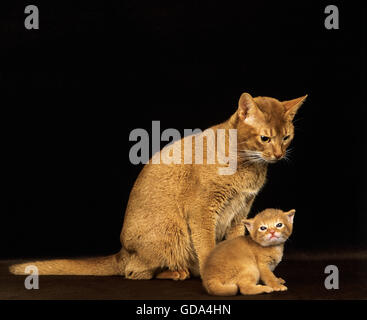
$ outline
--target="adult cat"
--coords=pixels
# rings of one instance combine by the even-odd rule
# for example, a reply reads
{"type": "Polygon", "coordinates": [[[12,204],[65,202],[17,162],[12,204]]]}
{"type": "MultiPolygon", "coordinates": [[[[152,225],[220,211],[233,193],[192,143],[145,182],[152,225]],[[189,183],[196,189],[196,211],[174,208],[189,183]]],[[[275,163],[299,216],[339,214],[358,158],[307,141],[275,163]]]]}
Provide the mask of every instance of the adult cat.
{"type": "MultiPolygon", "coordinates": [[[[150,279],[154,277],[181,280],[188,278],[191,273],[198,276],[209,253],[222,238],[230,239],[244,234],[244,227],[241,221],[246,218],[256,195],[265,183],[268,163],[272,163],[284,157],[286,150],[294,136],[293,118],[307,96],[283,102],[269,97],[260,97],[252,98],[250,94],[244,92],[240,97],[237,111],[226,121],[209,129],[216,133],[221,129],[237,129],[237,170],[231,175],[218,175],[219,163],[207,164],[205,156],[202,164],[178,164],[150,163],[146,164],[137,179],[131,192],[125,215],[121,236],[122,250],[117,254],[101,258],[73,260],[56,260],[27,263],[10,266],[10,271],[15,274],[24,274],[25,267],[30,264],[38,266],[39,274],[103,275],[122,275],[130,279],[150,279]]],[[[209,148],[209,142],[204,138],[203,148],[209,148]]],[[[180,140],[174,143],[183,148],[184,143],[180,140]]],[[[154,157],[162,157],[164,149],[154,157]]],[[[195,149],[194,143],[191,150],[195,149]]]]}

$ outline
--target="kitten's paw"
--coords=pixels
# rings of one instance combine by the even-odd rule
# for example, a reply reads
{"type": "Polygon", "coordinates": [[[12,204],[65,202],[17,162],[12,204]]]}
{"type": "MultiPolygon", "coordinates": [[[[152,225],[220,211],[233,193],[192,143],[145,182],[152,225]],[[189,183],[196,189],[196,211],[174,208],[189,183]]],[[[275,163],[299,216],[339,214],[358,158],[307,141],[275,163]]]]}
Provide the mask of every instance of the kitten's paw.
{"type": "Polygon", "coordinates": [[[189,270],[185,269],[180,270],[176,271],[179,273],[179,278],[176,280],[183,280],[188,279],[190,278],[190,274],[189,270]]]}
{"type": "Polygon", "coordinates": [[[274,289],[272,287],[264,285],[263,287],[262,285],[262,289],[264,293],[270,293],[274,291],[274,289]]]}
{"type": "Polygon", "coordinates": [[[278,280],[278,281],[280,284],[284,284],[286,281],[283,279],[279,277],[278,280]]]}
{"type": "Polygon", "coordinates": [[[273,290],[276,291],[286,291],[288,288],[285,286],[281,284],[277,284],[277,285],[272,286],[273,290]]]}

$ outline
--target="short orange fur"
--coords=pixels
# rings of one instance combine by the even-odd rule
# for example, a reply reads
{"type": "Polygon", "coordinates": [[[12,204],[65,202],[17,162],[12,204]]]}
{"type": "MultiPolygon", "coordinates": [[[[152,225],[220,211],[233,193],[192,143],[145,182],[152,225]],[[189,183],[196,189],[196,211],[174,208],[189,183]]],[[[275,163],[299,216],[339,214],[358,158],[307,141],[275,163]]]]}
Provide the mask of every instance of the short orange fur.
{"type": "Polygon", "coordinates": [[[204,286],[208,293],[212,295],[228,296],[237,294],[238,290],[244,295],[265,293],[269,293],[275,291],[283,291],[287,290],[284,280],[275,276],[273,271],[282,259],[283,254],[284,242],[288,239],[292,232],[295,209],[285,212],[274,209],[267,209],[262,212],[252,219],[245,219],[244,222],[250,234],[246,236],[241,236],[233,239],[224,241],[217,245],[210,254],[204,266],[202,277],[204,286]],[[263,281],[264,285],[258,284],[259,280],[263,281]],[[259,228],[266,228],[264,231],[259,228]]]}
{"type": "MultiPolygon", "coordinates": [[[[218,169],[222,164],[207,164],[204,157],[204,164],[161,164],[147,163],[138,177],[130,194],[121,235],[122,250],[113,256],[86,260],[59,260],[25,263],[11,266],[10,271],[15,274],[24,274],[25,265],[32,264],[38,266],[40,274],[50,274],[121,275],[131,279],[150,279],[154,277],[165,279],[185,280],[191,274],[199,276],[206,258],[217,242],[245,234],[242,219],[247,217],[255,197],[265,183],[268,164],[279,160],[285,156],[286,150],[294,136],[292,119],[307,96],[282,102],[274,98],[262,97],[252,98],[250,94],[244,92],[240,97],[236,112],[226,121],[210,128],[215,132],[219,129],[237,129],[238,164],[235,173],[231,175],[218,175],[218,169]],[[269,137],[269,141],[262,141],[262,136],[269,137]]],[[[194,154],[195,143],[191,146],[194,154]]],[[[174,143],[183,144],[181,140],[174,143]]],[[[157,156],[162,156],[163,150],[157,156]]]]}

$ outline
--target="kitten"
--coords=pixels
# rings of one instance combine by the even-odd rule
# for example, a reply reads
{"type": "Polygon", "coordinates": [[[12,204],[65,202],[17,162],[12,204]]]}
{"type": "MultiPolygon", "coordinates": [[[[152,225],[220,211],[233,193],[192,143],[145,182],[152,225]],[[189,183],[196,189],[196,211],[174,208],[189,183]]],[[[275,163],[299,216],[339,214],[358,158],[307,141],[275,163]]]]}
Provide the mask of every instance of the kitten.
{"type": "Polygon", "coordinates": [[[208,293],[212,295],[219,295],[223,296],[236,295],[238,290],[244,295],[252,294],[269,293],[273,291],[283,291],[287,290],[284,280],[275,276],[272,272],[282,259],[284,243],[292,233],[293,221],[295,209],[286,212],[276,209],[267,209],[257,214],[256,218],[243,220],[245,225],[249,232],[248,236],[241,236],[234,239],[224,241],[217,245],[210,254],[205,264],[202,277],[204,286],[208,293]],[[258,284],[259,279],[263,281],[265,285],[258,284]]]}

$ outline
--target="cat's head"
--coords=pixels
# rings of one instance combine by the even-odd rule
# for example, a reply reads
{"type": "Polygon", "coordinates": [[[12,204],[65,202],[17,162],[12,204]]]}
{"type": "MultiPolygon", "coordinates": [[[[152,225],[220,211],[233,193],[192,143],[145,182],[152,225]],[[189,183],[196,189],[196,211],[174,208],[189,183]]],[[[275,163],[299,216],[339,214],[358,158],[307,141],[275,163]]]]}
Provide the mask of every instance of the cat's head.
{"type": "Polygon", "coordinates": [[[277,209],[267,209],[257,214],[253,219],[247,219],[243,220],[246,227],[249,232],[251,237],[254,241],[262,246],[267,246],[278,245],[285,242],[288,239],[292,232],[293,226],[293,222],[295,213],[295,209],[285,212],[281,210],[277,209]]]}
{"type": "Polygon", "coordinates": [[[239,100],[238,110],[235,115],[238,139],[238,148],[239,156],[248,161],[275,162],[285,157],[287,149],[294,137],[294,127],[292,122],[296,113],[305,100],[308,95],[288,101],[280,101],[274,98],[266,97],[259,97],[253,98],[247,93],[243,93],[239,100]]]}

